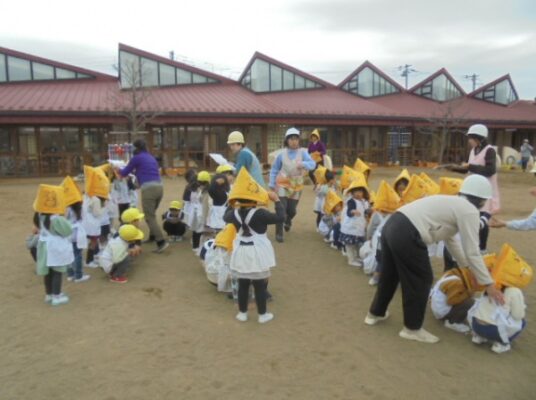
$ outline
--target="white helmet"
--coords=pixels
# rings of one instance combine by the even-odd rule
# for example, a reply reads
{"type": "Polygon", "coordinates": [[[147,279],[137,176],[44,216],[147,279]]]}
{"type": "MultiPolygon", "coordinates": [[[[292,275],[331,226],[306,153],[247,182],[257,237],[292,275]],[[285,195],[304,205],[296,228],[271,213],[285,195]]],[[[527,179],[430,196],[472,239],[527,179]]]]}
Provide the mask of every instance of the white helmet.
{"type": "Polygon", "coordinates": [[[469,195],[483,199],[488,199],[492,198],[492,187],[488,179],[480,175],[473,174],[464,179],[459,192],[461,194],[469,195]]]}
{"type": "Polygon", "coordinates": [[[469,129],[466,134],[467,135],[477,135],[481,137],[486,138],[488,137],[488,130],[486,126],[482,124],[473,124],[469,129]]]}
{"type": "Polygon", "coordinates": [[[245,143],[243,134],[241,132],[237,131],[232,131],[228,136],[227,144],[231,144],[238,143],[243,144],[245,143]]]}
{"type": "Polygon", "coordinates": [[[288,136],[295,135],[300,136],[300,131],[297,129],[293,127],[287,130],[285,134],[285,138],[290,137],[288,136]]]}

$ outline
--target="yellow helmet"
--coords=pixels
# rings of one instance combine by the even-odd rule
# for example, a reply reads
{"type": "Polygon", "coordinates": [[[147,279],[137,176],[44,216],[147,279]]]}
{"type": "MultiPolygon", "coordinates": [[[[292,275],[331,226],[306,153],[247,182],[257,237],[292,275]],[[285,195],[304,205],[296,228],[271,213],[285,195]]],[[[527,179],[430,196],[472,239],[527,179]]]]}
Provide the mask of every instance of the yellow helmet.
{"type": "Polygon", "coordinates": [[[401,203],[400,198],[393,188],[384,180],[382,180],[379,186],[374,204],[374,209],[382,212],[389,213],[393,213],[400,207],[401,203]]]}
{"type": "Polygon", "coordinates": [[[370,174],[371,170],[369,166],[359,158],[357,158],[353,166],[354,169],[364,174],[367,179],[368,179],[368,175],[370,174]]]}
{"type": "Polygon", "coordinates": [[[33,205],[34,207],[34,211],[41,213],[52,214],[56,214],[63,215],[66,209],[64,188],[62,186],[39,184],[38,191],[33,205]]]}
{"type": "Polygon", "coordinates": [[[327,168],[321,165],[319,165],[314,172],[314,175],[316,183],[320,185],[326,184],[327,182],[325,175],[327,171],[327,168]]]}
{"type": "Polygon", "coordinates": [[[522,289],[527,286],[533,280],[533,270],[531,266],[517,254],[509,244],[504,244],[491,271],[491,275],[498,287],[506,286],[507,287],[514,287],[522,289]]]}
{"type": "Polygon", "coordinates": [[[440,188],[438,184],[428,176],[425,172],[421,172],[419,176],[426,184],[427,195],[434,195],[439,194],[440,190],[440,188]]]}
{"type": "Polygon", "coordinates": [[[233,242],[235,238],[237,233],[235,225],[231,223],[229,223],[216,235],[214,245],[225,249],[229,252],[231,252],[233,248],[233,242]]]}
{"type": "Polygon", "coordinates": [[[119,236],[124,240],[128,242],[136,241],[141,240],[145,237],[144,236],[143,232],[133,225],[129,224],[123,224],[119,229],[119,236]]]}
{"type": "Polygon", "coordinates": [[[228,172],[233,172],[233,168],[232,166],[227,164],[222,164],[224,165],[219,165],[216,170],[217,175],[218,174],[222,174],[228,172]]]}
{"type": "Polygon", "coordinates": [[[408,204],[423,197],[427,196],[427,188],[426,183],[416,174],[412,175],[408,184],[402,195],[402,200],[404,204],[408,204]]]}
{"type": "Polygon", "coordinates": [[[173,200],[175,201],[171,201],[169,205],[169,209],[173,209],[178,210],[182,209],[183,205],[183,202],[179,200],[173,200]]]}
{"type": "Polygon", "coordinates": [[[351,182],[356,179],[358,178],[360,173],[354,169],[344,165],[343,168],[340,180],[340,186],[342,190],[343,190],[349,187],[351,182]]]}
{"type": "Polygon", "coordinates": [[[241,168],[233,186],[229,194],[229,204],[234,205],[238,199],[250,200],[259,204],[264,205],[268,204],[269,200],[268,194],[265,189],[254,180],[249,173],[246,168],[241,168]]]}
{"type": "Polygon", "coordinates": [[[245,143],[244,137],[242,133],[238,131],[232,131],[228,136],[227,144],[232,144],[236,143],[243,144],[245,143]]]}
{"type": "Polygon", "coordinates": [[[461,179],[453,178],[441,177],[439,181],[440,190],[439,194],[450,195],[456,195],[459,193],[463,180],[461,179]]]}
{"type": "Polygon", "coordinates": [[[64,188],[65,204],[67,207],[83,200],[81,191],[75,181],[70,176],[66,176],[60,185],[64,188]]]}
{"type": "Polygon", "coordinates": [[[211,179],[209,172],[205,171],[200,171],[197,175],[197,181],[201,182],[205,182],[209,183],[211,179]]]}
{"type": "Polygon", "coordinates": [[[332,214],[335,207],[340,204],[342,205],[343,201],[339,195],[333,190],[330,189],[327,193],[326,196],[324,204],[324,213],[328,215],[332,214]]]}
{"type": "Polygon", "coordinates": [[[133,208],[129,208],[122,213],[120,217],[122,222],[126,224],[129,224],[135,221],[142,220],[140,219],[144,218],[144,214],[140,212],[141,211],[136,208],[132,207],[133,208]]]}

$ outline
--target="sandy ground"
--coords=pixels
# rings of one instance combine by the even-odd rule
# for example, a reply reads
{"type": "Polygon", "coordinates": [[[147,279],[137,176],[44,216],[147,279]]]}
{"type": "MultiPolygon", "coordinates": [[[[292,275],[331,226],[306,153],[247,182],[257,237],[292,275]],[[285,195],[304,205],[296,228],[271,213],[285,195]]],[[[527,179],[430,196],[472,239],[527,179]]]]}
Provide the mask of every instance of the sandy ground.
{"type": "MultiPolygon", "coordinates": [[[[275,300],[269,306],[276,319],[263,327],[253,319],[244,324],[234,320],[235,306],[208,283],[199,262],[191,251],[188,241],[172,245],[164,255],[151,254],[149,247],[130,273],[128,284],[119,286],[110,283],[101,270],[88,270],[92,277],[89,282],[80,284],[65,282],[64,290],[72,299],[68,305],[55,308],[44,304],[42,279],[35,275],[33,262],[24,247],[24,239],[31,227],[31,206],[38,180],[0,182],[2,278],[0,282],[2,305],[0,309],[0,399],[250,399],[502,399],[531,399],[535,398],[536,330],[532,324],[536,317],[536,284],[526,290],[528,327],[516,341],[510,354],[496,355],[485,346],[472,345],[469,337],[446,330],[427,312],[425,327],[442,339],[439,344],[429,345],[405,341],[397,336],[403,324],[399,292],[391,305],[392,317],[381,326],[365,327],[363,320],[374,292],[363,273],[348,266],[342,256],[325,245],[314,228],[312,187],[306,188],[293,229],[283,244],[274,244],[278,263],[270,284],[275,300]]],[[[528,193],[529,186],[536,184],[533,175],[509,172],[500,175],[504,217],[524,217],[532,211],[536,202],[528,193]]],[[[489,249],[496,250],[507,240],[531,265],[536,265],[536,253],[533,248],[535,233],[494,230],[491,235],[489,249]]],[[[183,181],[165,180],[165,204],[182,194],[183,181]]],[[[397,173],[393,168],[373,171],[372,187],[376,187],[381,177],[393,178],[397,173]]],[[[443,267],[438,259],[433,265],[437,277],[443,267]]],[[[45,179],[51,183],[59,183],[60,179],[45,179]]]]}

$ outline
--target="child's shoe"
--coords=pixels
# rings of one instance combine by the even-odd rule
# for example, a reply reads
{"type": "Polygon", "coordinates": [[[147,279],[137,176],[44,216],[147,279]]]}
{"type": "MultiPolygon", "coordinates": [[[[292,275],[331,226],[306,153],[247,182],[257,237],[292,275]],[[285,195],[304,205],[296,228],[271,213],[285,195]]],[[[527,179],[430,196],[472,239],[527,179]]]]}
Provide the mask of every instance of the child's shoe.
{"type": "Polygon", "coordinates": [[[89,275],[85,274],[83,275],[79,278],[78,279],[74,279],[74,282],[77,283],[81,283],[86,281],[90,279],[92,277],[89,275]]]}
{"type": "Polygon", "coordinates": [[[389,316],[389,312],[387,311],[386,310],[385,316],[376,316],[368,312],[366,317],[364,321],[365,323],[366,324],[371,326],[375,325],[379,322],[386,320],[389,316]]]}
{"type": "Polygon", "coordinates": [[[45,295],[44,302],[47,303],[47,304],[52,302],[52,300],[53,296],[51,295],[47,295],[49,294],[45,295]]]}
{"type": "Polygon", "coordinates": [[[439,342],[439,338],[425,330],[426,329],[421,328],[417,330],[411,330],[404,327],[399,333],[399,337],[409,340],[413,340],[425,343],[429,343],[431,344],[439,342]]]}
{"type": "Polygon", "coordinates": [[[128,282],[128,280],[126,276],[121,276],[119,277],[110,277],[110,282],[123,284],[128,282]]]}
{"type": "Polygon", "coordinates": [[[52,306],[56,306],[64,304],[67,304],[69,301],[69,297],[63,293],[58,294],[60,295],[52,295],[51,304],[52,306]]]}
{"type": "Polygon", "coordinates": [[[467,333],[471,331],[470,327],[468,325],[461,323],[451,323],[447,320],[445,320],[444,325],[445,327],[460,333],[467,333]]]}
{"type": "Polygon", "coordinates": [[[478,335],[474,333],[473,332],[472,338],[472,342],[475,344],[482,344],[487,342],[488,340],[485,338],[478,335]]]}
{"type": "Polygon", "coordinates": [[[99,266],[96,261],[91,261],[91,262],[85,265],[88,268],[98,268],[99,266]]]}
{"type": "Polygon", "coordinates": [[[75,280],[74,276],[68,276],[67,279],[67,281],[71,282],[75,280]]]}
{"type": "Polygon", "coordinates": [[[498,342],[496,342],[492,345],[491,350],[494,352],[498,354],[500,354],[508,351],[511,349],[511,345],[509,344],[505,344],[498,342]]]}
{"type": "Polygon", "coordinates": [[[243,312],[239,312],[236,316],[236,319],[241,322],[246,322],[248,319],[248,314],[247,312],[241,313],[243,312]]]}
{"type": "Polygon", "coordinates": [[[368,283],[370,286],[374,286],[378,285],[379,281],[379,277],[375,276],[373,276],[369,279],[368,283]]]}
{"type": "Polygon", "coordinates": [[[339,249],[332,241],[330,247],[335,250],[339,250],[339,249]]]}
{"type": "Polygon", "coordinates": [[[270,321],[274,318],[274,315],[272,313],[268,313],[268,312],[264,314],[258,316],[258,322],[262,324],[266,323],[270,321]]]}

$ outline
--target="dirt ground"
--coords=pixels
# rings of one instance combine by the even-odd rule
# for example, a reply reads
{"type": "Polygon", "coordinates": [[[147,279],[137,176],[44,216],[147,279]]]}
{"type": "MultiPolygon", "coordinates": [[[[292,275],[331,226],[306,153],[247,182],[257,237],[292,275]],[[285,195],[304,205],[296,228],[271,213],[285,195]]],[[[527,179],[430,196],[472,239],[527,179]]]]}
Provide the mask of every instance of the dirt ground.
{"type": "MultiPolygon", "coordinates": [[[[64,291],[72,298],[68,305],[53,308],[43,303],[44,292],[42,280],[35,275],[33,261],[24,246],[24,239],[31,229],[31,206],[39,180],[0,181],[0,215],[2,222],[0,246],[2,277],[0,284],[0,399],[105,399],[294,399],[533,399],[535,390],[536,342],[536,284],[525,290],[528,326],[507,354],[496,355],[486,346],[473,345],[469,337],[447,330],[427,312],[425,327],[442,339],[439,344],[429,345],[405,341],[397,336],[403,324],[399,290],[390,308],[392,317],[380,326],[365,326],[363,320],[374,293],[362,272],[349,266],[338,252],[329,248],[315,231],[312,186],[306,188],[294,225],[284,244],[274,243],[278,265],[274,271],[270,286],[275,300],[268,305],[276,318],[268,324],[260,326],[253,317],[246,323],[236,322],[234,304],[209,284],[188,240],[173,244],[163,255],[152,254],[148,246],[129,274],[129,284],[116,286],[107,280],[102,270],[87,270],[93,279],[80,285],[64,281],[64,291]]],[[[528,188],[536,183],[536,178],[529,174],[506,172],[499,175],[504,218],[522,218],[532,213],[536,200],[528,195],[528,188]]],[[[532,265],[536,265],[535,232],[513,232],[502,229],[491,231],[489,250],[498,250],[503,242],[509,242],[532,265]]],[[[184,180],[165,179],[165,197],[161,212],[170,200],[181,197],[184,180]]],[[[375,169],[372,174],[372,187],[376,188],[381,178],[392,179],[399,172],[394,169],[375,169]]],[[[434,259],[435,276],[439,276],[443,262],[434,259]]],[[[43,179],[48,183],[59,183],[61,179],[43,179]]],[[[435,178],[440,174],[428,171],[435,178]]]]}

